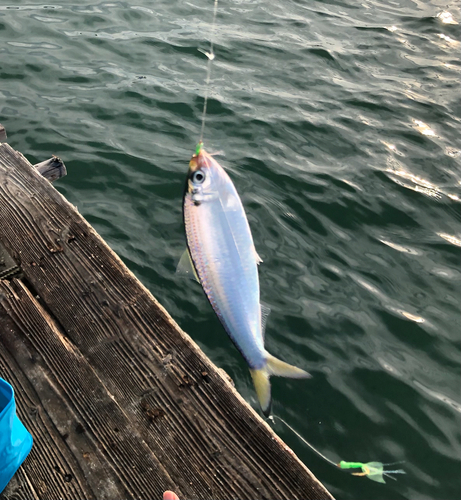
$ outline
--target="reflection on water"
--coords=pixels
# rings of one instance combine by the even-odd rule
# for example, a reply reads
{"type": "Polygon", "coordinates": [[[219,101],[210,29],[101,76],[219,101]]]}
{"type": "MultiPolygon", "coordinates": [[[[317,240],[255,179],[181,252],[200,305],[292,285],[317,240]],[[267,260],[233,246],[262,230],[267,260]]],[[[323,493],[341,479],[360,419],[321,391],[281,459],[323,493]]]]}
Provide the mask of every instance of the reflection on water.
{"type": "Polygon", "coordinates": [[[421,134],[429,136],[435,136],[435,132],[426,124],[420,120],[413,119],[413,123],[415,124],[415,129],[419,131],[421,134]]]}
{"type": "Polygon", "coordinates": [[[438,36],[442,39],[451,44],[454,46],[459,46],[460,42],[451,38],[447,35],[439,33],[438,36]]]}
{"type": "Polygon", "coordinates": [[[454,20],[452,15],[451,13],[447,11],[444,11],[437,14],[437,18],[439,18],[443,23],[448,24],[458,24],[458,22],[454,20]]]}
{"type": "Polygon", "coordinates": [[[440,237],[453,244],[453,245],[460,246],[461,248],[461,238],[451,235],[443,233],[437,233],[440,237]]]}
{"type": "Polygon", "coordinates": [[[391,179],[398,184],[404,187],[437,199],[442,199],[442,194],[437,186],[422,178],[404,170],[401,168],[395,169],[398,164],[395,160],[391,163],[393,168],[389,168],[385,171],[390,174],[391,179]]]}
{"type": "MultiPolygon", "coordinates": [[[[385,170],[393,181],[406,188],[426,195],[439,200],[445,196],[454,201],[461,201],[460,197],[456,194],[448,191],[446,188],[439,186],[420,176],[412,173],[405,170],[403,164],[394,158],[388,158],[387,160],[388,168],[385,170]]],[[[432,135],[431,133],[427,133],[428,125],[422,124],[417,126],[418,127],[423,135],[432,135]]],[[[394,145],[384,144],[394,153],[399,154],[394,145]]]]}

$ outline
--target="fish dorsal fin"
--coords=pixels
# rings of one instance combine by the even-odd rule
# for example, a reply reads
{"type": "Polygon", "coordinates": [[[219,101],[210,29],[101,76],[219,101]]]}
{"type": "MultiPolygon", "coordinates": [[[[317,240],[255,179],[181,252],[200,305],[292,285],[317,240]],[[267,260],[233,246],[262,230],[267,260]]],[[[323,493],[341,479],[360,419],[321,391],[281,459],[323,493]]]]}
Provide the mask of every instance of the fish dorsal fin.
{"type": "Polygon", "coordinates": [[[254,252],[256,260],[257,265],[258,265],[263,262],[263,261],[257,252],[255,248],[254,247],[254,252]]]}
{"type": "Polygon", "coordinates": [[[263,339],[264,339],[266,326],[267,322],[267,319],[271,311],[271,309],[267,306],[263,304],[260,304],[261,312],[261,331],[263,339]]]}
{"type": "Polygon", "coordinates": [[[175,272],[179,275],[187,277],[191,279],[195,280],[200,283],[200,281],[197,275],[190,256],[188,249],[186,249],[182,255],[179,261],[175,272]]]}

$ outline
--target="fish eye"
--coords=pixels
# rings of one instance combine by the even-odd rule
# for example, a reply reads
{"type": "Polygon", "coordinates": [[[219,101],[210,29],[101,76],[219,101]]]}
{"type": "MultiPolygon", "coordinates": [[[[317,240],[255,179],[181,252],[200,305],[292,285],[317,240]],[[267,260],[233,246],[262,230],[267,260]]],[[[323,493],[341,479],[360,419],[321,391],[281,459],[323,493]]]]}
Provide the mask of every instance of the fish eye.
{"type": "Polygon", "coordinates": [[[205,175],[202,171],[198,170],[199,171],[194,172],[192,176],[192,182],[199,184],[201,184],[203,183],[205,179],[205,175]]]}

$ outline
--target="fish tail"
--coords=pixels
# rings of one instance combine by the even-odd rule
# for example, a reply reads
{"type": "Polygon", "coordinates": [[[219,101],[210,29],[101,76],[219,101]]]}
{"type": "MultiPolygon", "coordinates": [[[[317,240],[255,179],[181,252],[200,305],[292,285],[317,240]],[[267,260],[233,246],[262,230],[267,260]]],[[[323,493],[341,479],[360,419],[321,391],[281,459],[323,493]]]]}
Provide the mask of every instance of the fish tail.
{"type": "Polygon", "coordinates": [[[263,368],[250,371],[261,408],[265,416],[269,416],[271,408],[271,388],[269,379],[271,375],[291,378],[296,378],[300,379],[305,378],[311,378],[311,375],[307,372],[301,369],[291,365],[276,358],[268,353],[266,353],[266,363],[263,368]]]}
{"type": "Polygon", "coordinates": [[[266,417],[270,415],[271,405],[271,388],[269,379],[269,375],[266,365],[264,368],[255,370],[250,369],[250,373],[252,377],[259,403],[263,412],[266,417]]]}

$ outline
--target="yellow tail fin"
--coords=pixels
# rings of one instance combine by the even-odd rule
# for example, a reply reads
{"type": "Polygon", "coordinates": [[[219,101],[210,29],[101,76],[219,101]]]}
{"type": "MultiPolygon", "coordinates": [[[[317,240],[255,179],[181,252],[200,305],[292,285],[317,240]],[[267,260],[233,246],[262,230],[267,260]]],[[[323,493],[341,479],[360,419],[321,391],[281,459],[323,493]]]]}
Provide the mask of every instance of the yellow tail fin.
{"type": "Polygon", "coordinates": [[[256,392],[260,406],[265,416],[269,416],[270,412],[271,404],[271,389],[269,379],[269,375],[266,369],[265,368],[258,370],[250,370],[256,392]]]}
{"type": "Polygon", "coordinates": [[[261,408],[265,416],[269,416],[271,405],[271,388],[269,378],[271,375],[292,378],[311,378],[311,376],[308,372],[284,362],[267,353],[266,364],[262,369],[250,371],[261,408]]]}

